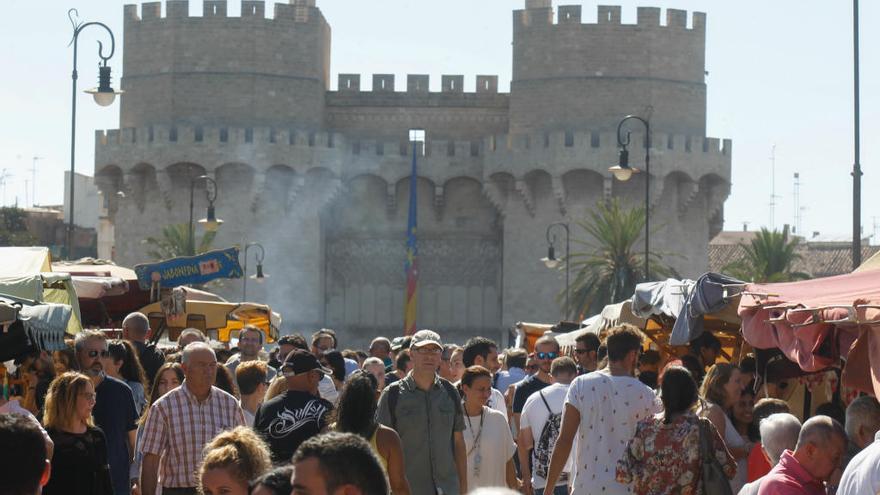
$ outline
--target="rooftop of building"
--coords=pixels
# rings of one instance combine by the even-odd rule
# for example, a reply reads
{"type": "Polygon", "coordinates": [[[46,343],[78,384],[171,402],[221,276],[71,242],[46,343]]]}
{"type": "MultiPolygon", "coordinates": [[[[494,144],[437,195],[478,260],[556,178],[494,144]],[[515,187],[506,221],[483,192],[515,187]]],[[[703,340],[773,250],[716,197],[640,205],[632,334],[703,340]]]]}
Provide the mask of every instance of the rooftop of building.
{"type": "MultiPolygon", "coordinates": [[[[823,235],[815,231],[809,238],[794,236],[801,241],[796,251],[800,256],[792,268],[793,271],[806,273],[813,278],[841,275],[852,271],[852,260],[851,239],[843,235],[823,235]]],[[[713,272],[724,272],[725,267],[732,263],[742,260],[745,256],[745,247],[759,233],[755,231],[722,231],[711,240],[708,248],[709,270],[713,272]]],[[[879,251],[880,246],[873,246],[868,243],[870,237],[864,237],[862,241],[861,257],[864,261],[879,251]]]]}

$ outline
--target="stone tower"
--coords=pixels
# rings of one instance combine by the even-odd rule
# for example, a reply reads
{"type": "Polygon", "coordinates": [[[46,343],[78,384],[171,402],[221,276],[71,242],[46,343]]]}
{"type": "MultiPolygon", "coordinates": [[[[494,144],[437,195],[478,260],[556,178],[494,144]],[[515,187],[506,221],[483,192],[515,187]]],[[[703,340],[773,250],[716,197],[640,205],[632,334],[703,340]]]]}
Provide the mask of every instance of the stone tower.
{"type": "MultiPolygon", "coordinates": [[[[582,23],[580,6],[552,6],[550,0],[527,0],[525,9],[513,12],[513,77],[510,94],[498,93],[498,76],[476,75],[476,92],[463,92],[464,75],[442,75],[441,92],[429,92],[429,75],[410,75],[399,89],[392,75],[374,74],[370,91],[362,88],[360,74],[338,74],[338,89],[329,92],[330,28],[312,0],[275,5],[275,19],[265,19],[263,1],[243,0],[241,18],[227,17],[225,1],[205,0],[204,17],[190,17],[186,0],[168,0],[162,17],[159,2],[126,7],[122,128],[96,133],[96,178],[110,204],[118,263],[133,264],[147,260],[143,238],[157,235],[164,225],[187,222],[190,178],[206,173],[218,182],[217,212],[225,221],[214,245],[219,247],[259,240],[266,248],[266,271],[273,275],[264,285],[248,284],[248,299],[267,301],[285,317],[285,330],[309,331],[320,326],[334,327],[353,345],[363,344],[377,334],[398,335],[402,329],[404,285],[403,265],[411,151],[406,130],[425,127],[428,141],[420,150],[418,183],[420,270],[419,327],[435,328],[456,342],[478,333],[499,339],[516,320],[556,321],[561,315],[553,296],[565,287],[563,278],[537,261],[546,253],[545,231],[550,222],[571,221],[574,237],[584,237],[573,223],[610,196],[638,206],[644,202],[644,173],[625,183],[613,181],[607,168],[617,160],[616,124],[630,112],[651,118],[653,143],[651,173],[652,247],[677,255],[667,260],[684,276],[696,276],[707,269],[707,243],[721,225],[724,200],[729,193],[731,142],[706,137],[705,16],[676,10],[669,9],[662,24],[660,8],[639,8],[637,25],[620,24],[620,7],[598,7],[599,23],[582,23]]],[[[634,166],[641,166],[643,134],[634,128],[630,155],[634,166]]],[[[204,184],[196,183],[196,213],[205,211],[204,184]]],[[[240,281],[227,281],[223,294],[240,299],[240,281]]]]}

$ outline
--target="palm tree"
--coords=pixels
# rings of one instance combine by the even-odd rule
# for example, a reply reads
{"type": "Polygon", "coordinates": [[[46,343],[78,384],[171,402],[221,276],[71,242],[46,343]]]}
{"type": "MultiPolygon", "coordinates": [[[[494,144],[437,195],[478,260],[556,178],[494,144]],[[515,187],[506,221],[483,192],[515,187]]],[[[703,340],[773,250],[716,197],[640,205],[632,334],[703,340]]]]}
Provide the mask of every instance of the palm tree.
{"type": "MultiPolygon", "coordinates": [[[[609,201],[598,205],[596,209],[590,212],[586,220],[576,222],[585,232],[589,240],[574,239],[575,243],[584,246],[586,250],[570,253],[571,267],[575,274],[572,284],[572,308],[569,317],[596,314],[606,305],[615,303],[632,296],[636,285],[644,280],[644,252],[635,245],[641,240],[645,225],[645,209],[641,208],[624,209],[616,197],[609,201]]],[[[663,255],[652,251],[648,258],[651,277],[665,278],[675,274],[674,270],[662,261],[663,255]]]]}
{"type": "Polygon", "coordinates": [[[216,232],[211,231],[205,232],[203,236],[197,240],[196,249],[192,249],[190,243],[189,224],[172,224],[164,227],[160,238],[149,237],[142,242],[149,245],[150,249],[147,254],[156,260],[163,260],[183,256],[189,256],[193,254],[200,254],[209,251],[215,237],[216,232]]]}
{"type": "Polygon", "coordinates": [[[796,252],[800,242],[799,238],[789,236],[787,226],[780,232],[763,228],[749,244],[740,244],[744,251],[744,258],[730,263],[723,268],[725,272],[739,279],[754,282],[783,282],[810,278],[807,273],[793,271],[793,264],[802,258],[800,254],[796,252]]]}

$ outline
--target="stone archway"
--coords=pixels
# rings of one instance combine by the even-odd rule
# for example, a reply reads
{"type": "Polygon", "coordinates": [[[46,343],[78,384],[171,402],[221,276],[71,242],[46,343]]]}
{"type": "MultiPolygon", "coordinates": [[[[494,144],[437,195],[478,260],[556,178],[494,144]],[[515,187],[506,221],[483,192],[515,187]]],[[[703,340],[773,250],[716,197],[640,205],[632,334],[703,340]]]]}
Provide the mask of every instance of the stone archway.
{"type": "MultiPolygon", "coordinates": [[[[482,185],[474,179],[457,177],[440,186],[419,177],[418,190],[418,234],[420,279],[417,326],[421,328],[435,328],[448,340],[461,342],[473,335],[497,335],[501,326],[501,294],[502,240],[500,214],[482,193],[482,185]]],[[[348,181],[345,195],[339,197],[322,217],[325,251],[325,323],[346,335],[346,342],[367,343],[376,335],[394,336],[402,333],[405,286],[404,261],[409,195],[409,178],[392,185],[376,175],[362,175],[348,181]]]]}

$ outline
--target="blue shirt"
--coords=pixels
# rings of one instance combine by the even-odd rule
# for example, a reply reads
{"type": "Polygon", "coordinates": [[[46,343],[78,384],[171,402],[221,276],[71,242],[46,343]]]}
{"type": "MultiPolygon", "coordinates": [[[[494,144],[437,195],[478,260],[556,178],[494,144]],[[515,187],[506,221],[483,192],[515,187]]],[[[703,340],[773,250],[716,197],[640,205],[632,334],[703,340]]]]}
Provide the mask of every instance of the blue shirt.
{"type": "Polygon", "coordinates": [[[138,416],[132,391],[128,385],[117,379],[106,375],[96,389],[96,403],[93,409],[93,415],[96,425],[102,429],[106,438],[107,452],[114,494],[130,494],[130,479],[129,475],[130,459],[128,444],[128,432],[136,429],[138,416]]]}
{"type": "Polygon", "coordinates": [[[527,376],[526,372],[521,368],[513,367],[505,371],[499,371],[496,375],[497,377],[495,381],[494,388],[503,393],[506,393],[509,386],[519,382],[527,376]]]}

